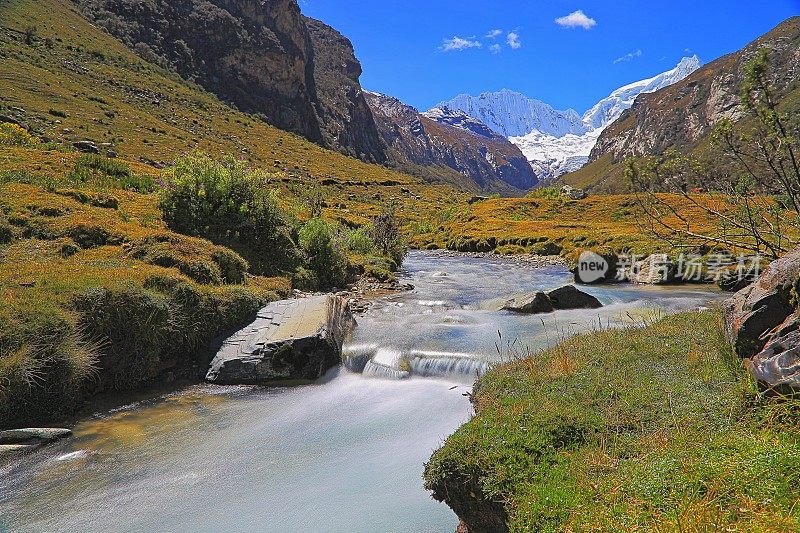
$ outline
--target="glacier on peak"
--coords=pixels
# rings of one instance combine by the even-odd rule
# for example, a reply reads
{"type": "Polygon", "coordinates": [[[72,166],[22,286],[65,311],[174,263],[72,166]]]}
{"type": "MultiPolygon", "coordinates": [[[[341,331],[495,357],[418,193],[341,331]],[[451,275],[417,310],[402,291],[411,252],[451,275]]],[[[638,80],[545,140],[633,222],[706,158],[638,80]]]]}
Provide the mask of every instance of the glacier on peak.
{"type": "Polygon", "coordinates": [[[496,132],[505,136],[520,148],[541,179],[545,181],[579,169],[587,162],[592,149],[603,130],[617,119],[625,110],[630,108],[639,94],[654,92],[682,80],[702,66],[700,59],[696,56],[682,58],[676,67],[653,77],[626,85],[615,90],[592,107],[581,117],[575,110],[560,111],[541,101],[529,98],[520,93],[504,89],[500,91],[473,96],[462,94],[429,110],[425,115],[435,120],[449,113],[460,111],[484,124],[496,132]]]}
{"type": "Polygon", "coordinates": [[[606,127],[617,119],[623,111],[630,108],[638,95],[656,91],[680,81],[702,66],[700,60],[695,54],[694,56],[682,58],[675,68],[648,79],[635,82],[614,90],[609,96],[601,100],[583,115],[583,122],[593,130],[606,127]]]}
{"type": "Polygon", "coordinates": [[[571,109],[560,111],[539,100],[529,98],[518,92],[505,89],[497,92],[482,94],[476,97],[462,93],[451,100],[439,104],[427,113],[436,113],[437,109],[459,110],[480,121],[505,137],[512,137],[524,135],[535,130],[559,137],[570,133],[581,134],[586,132],[587,128],[579,114],[571,109]]]}

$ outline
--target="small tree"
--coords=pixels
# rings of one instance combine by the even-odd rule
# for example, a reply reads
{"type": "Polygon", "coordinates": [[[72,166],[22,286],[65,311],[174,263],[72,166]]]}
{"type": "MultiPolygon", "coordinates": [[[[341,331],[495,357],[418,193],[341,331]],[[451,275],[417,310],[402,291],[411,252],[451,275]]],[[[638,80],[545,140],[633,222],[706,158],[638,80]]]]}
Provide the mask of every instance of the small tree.
{"type": "Polygon", "coordinates": [[[402,239],[400,218],[397,215],[396,203],[391,201],[385,205],[381,214],[372,219],[372,239],[380,252],[384,255],[391,258],[398,267],[401,264],[406,254],[406,246],[402,239]]]}
{"type": "Polygon", "coordinates": [[[778,101],[770,74],[769,51],[763,48],[746,64],[740,99],[742,107],[754,118],[754,125],[748,129],[727,119],[721,120],[712,134],[712,146],[721,152],[722,159],[711,163],[669,152],[659,157],[648,157],[629,160],[625,174],[632,183],[640,205],[646,214],[648,228],[652,233],[676,246],[695,245],[700,242],[718,244],[762,254],[775,258],[799,245],[795,235],[800,234],[800,168],[798,164],[798,123],[778,110],[778,101]],[[718,223],[714,231],[698,230],[690,212],[700,210],[718,223]],[[659,190],[677,193],[679,198],[658,194],[659,190]]]}
{"type": "Polygon", "coordinates": [[[24,39],[27,46],[33,46],[36,42],[38,34],[38,29],[34,26],[30,26],[25,29],[24,34],[24,39]]]}

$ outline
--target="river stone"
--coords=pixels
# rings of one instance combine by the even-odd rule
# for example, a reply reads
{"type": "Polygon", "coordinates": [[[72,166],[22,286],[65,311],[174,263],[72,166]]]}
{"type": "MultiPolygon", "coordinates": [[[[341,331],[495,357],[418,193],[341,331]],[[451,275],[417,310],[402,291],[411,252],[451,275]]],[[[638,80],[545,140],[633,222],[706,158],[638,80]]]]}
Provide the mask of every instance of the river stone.
{"type": "Polygon", "coordinates": [[[345,337],[355,324],[348,300],[340,296],[322,295],[292,300],[285,300],[272,303],[259,312],[255,321],[226,340],[211,364],[206,376],[207,381],[219,384],[258,384],[289,380],[316,380],[331,368],[341,363],[341,349],[345,337]]]}
{"type": "Polygon", "coordinates": [[[770,337],[770,332],[785,321],[794,310],[791,300],[792,288],[800,275],[800,248],[771,263],[756,282],[738,292],[725,303],[724,311],[726,326],[726,333],[736,352],[742,359],[751,357],[763,350],[770,337]]]}
{"type": "Polygon", "coordinates": [[[71,436],[72,434],[71,430],[59,428],[26,428],[22,429],[16,429],[0,431],[0,445],[10,445],[33,444],[37,443],[50,442],[71,436]]]}
{"type": "Polygon", "coordinates": [[[548,292],[547,296],[555,309],[594,309],[603,307],[602,303],[595,297],[578,289],[572,285],[568,285],[548,292]]]}
{"type": "Polygon", "coordinates": [[[628,274],[629,282],[636,284],[642,284],[655,285],[671,283],[676,281],[677,265],[670,258],[655,254],[636,262],[631,270],[628,274]]]}
{"type": "Polygon", "coordinates": [[[800,317],[795,314],[790,317],[772,333],[771,338],[764,349],[753,357],[748,366],[754,378],[761,388],[780,393],[787,393],[800,391],[800,317]]]}
{"type": "Polygon", "coordinates": [[[502,308],[504,310],[520,313],[534,314],[545,313],[549,313],[555,310],[552,303],[546,294],[542,292],[531,293],[514,298],[506,302],[502,308]]]}
{"type": "Polygon", "coordinates": [[[556,310],[583,309],[593,309],[603,307],[602,303],[595,297],[584,292],[571,285],[568,285],[546,293],[542,292],[529,293],[507,301],[501,309],[519,313],[535,314],[552,312],[556,310]]]}

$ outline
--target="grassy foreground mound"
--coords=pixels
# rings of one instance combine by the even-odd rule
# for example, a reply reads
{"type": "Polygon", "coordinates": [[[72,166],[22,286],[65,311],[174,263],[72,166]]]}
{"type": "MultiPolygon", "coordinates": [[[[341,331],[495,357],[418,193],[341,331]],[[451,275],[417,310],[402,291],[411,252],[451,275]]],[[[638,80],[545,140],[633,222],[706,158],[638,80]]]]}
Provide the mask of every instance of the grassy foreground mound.
{"type": "Polygon", "coordinates": [[[447,502],[472,531],[590,531],[607,530],[709,531],[794,531],[800,529],[800,440],[796,401],[758,401],[738,359],[734,358],[721,333],[720,318],[716,312],[694,312],[665,318],[643,329],[601,331],[569,339],[549,351],[499,367],[480,379],[473,394],[477,415],[449,438],[426,466],[426,484],[436,498],[447,502]]]}
{"type": "MultiPolygon", "coordinates": [[[[265,303],[289,292],[289,279],[251,276],[247,261],[227,247],[169,230],[164,222],[151,178],[134,175],[126,163],[94,157],[80,157],[69,176],[59,177],[48,173],[0,172],[0,332],[0,428],[55,422],[78,411],[90,397],[100,392],[119,392],[169,382],[182,376],[192,376],[204,349],[215,337],[241,326],[265,303]]],[[[60,154],[74,159],[76,154],[60,154]]]]}

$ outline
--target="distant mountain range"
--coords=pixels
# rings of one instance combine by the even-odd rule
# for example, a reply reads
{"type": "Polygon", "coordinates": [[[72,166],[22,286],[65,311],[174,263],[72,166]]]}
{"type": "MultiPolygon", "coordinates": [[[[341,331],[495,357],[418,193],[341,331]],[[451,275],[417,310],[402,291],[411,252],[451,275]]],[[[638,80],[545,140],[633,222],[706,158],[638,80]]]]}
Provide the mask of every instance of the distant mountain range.
{"type": "Polygon", "coordinates": [[[364,161],[387,166],[435,183],[449,183],[465,191],[519,195],[540,183],[559,179],[580,186],[597,187],[599,183],[616,183],[621,162],[628,156],[662,152],[669,147],[689,149],[703,142],[720,116],[739,118],[738,95],[743,66],[754,46],[770,45],[785,87],[794,87],[800,74],[797,70],[797,18],[791,18],[741,52],[723,57],[703,69],[697,56],[682,59],[674,69],[615,90],[582,115],[571,109],[560,111],[543,102],[509,90],[472,96],[462,94],[423,113],[388,96],[365,92],[360,85],[361,66],[348,39],[326,24],[303,16],[296,0],[147,0],[74,0],[86,18],[116,37],[143,58],[196,83],[240,109],[282,129],[292,131],[320,145],[364,161]]]}
{"type": "Polygon", "coordinates": [[[481,121],[494,131],[507,137],[523,151],[540,180],[551,180],[563,174],[577,170],[587,163],[590,153],[602,131],[619,117],[625,109],[629,109],[640,94],[653,92],[678,82],[699,68],[701,64],[697,56],[682,59],[676,67],[654,77],[629,84],[616,90],[596,104],[581,117],[577,112],[571,109],[560,111],[541,101],[529,98],[522,94],[507,90],[491,93],[484,93],[479,96],[460,95],[429,110],[425,115],[436,116],[443,110],[459,110],[481,121]]]}

